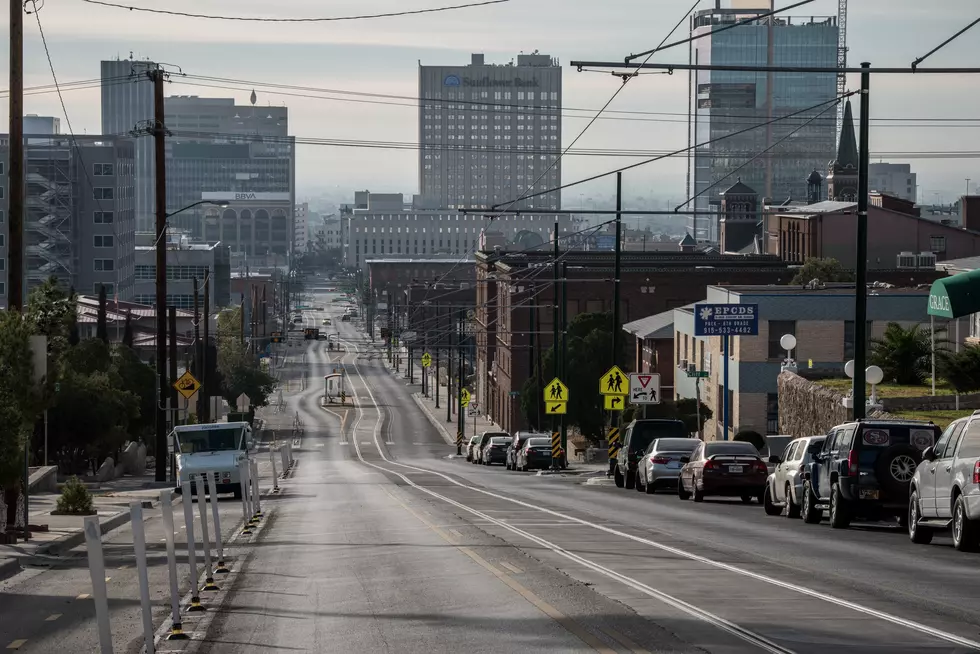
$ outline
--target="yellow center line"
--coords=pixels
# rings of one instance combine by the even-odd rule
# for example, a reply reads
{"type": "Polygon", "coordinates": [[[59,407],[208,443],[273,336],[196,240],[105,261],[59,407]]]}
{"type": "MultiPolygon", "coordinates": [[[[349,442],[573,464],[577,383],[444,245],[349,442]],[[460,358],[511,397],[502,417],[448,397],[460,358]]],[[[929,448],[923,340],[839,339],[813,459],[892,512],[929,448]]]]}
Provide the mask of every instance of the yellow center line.
{"type": "Polygon", "coordinates": [[[105,578],[105,582],[108,583],[111,579],[111,577],[107,576],[105,578]]]}
{"type": "Polygon", "coordinates": [[[6,649],[11,650],[16,650],[21,648],[27,641],[27,639],[19,639],[13,641],[7,645],[6,649]]]}
{"type": "Polygon", "coordinates": [[[521,574],[523,571],[519,568],[507,562],[501,561],[501,566],[506,568],[513,573],[517,574],[521,574]]]}
{"type": "Polygon", "coordinates": [[[526,600],[593,649],[603,654],[616,654],[615,650],[609,648],[601,641],[576,622],[562,613],[556,608],[504,573],[471,549],[457,544],[448,533],[429,521],[392,494],[387,488],[381,486],[382,490],[405,510],[422,522],[442,538],[454,546],[473,561],[493,574],[500,581],[522,596],[526,600]]]}

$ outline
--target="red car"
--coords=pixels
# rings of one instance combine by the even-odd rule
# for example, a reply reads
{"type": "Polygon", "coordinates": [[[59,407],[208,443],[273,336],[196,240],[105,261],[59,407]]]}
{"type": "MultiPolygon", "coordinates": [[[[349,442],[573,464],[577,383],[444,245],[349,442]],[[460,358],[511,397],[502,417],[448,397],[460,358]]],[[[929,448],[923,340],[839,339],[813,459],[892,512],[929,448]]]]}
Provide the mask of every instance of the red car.
{"type": "Polygon", "coordinates": [[[740,497],[744,503],[750,503],[754,497],[762,504],[769,470],[755,446],[747,442],[713,441],[699,444],[689,456],[681,459],[684,464],[679,476],[678,493],[680,499],[688,499],[693,495],[694,502],[700,502],[707,496],[740,497]]]}

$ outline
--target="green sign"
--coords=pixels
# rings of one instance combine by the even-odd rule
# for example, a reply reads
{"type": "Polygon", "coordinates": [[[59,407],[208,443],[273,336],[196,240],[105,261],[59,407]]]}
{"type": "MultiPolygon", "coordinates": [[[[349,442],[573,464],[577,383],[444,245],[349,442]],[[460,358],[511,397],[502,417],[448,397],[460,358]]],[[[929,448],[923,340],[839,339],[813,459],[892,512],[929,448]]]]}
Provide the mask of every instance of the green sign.
{"type": "Polygon", "coordinates": [[[708,378],[711,374],[707,371],[688,371],[686,376],[693,378],[708,378]]]}
{"type": "Polygon", "coordinates": [[[946,318],[957,318],[975,313],[980,312],[980,270],[975,270],[940,279],[933,283],[929,293],[927,311],[928,315],[946,318]]]}

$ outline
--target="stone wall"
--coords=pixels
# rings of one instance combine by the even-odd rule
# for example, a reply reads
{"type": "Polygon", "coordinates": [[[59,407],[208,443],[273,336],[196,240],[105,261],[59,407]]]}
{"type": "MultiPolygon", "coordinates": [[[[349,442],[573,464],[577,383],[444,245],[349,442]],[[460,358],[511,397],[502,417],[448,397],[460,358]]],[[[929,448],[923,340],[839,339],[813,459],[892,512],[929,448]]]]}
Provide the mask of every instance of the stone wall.
{"type": "MultiPolygon", "coordinates": [[[[783,372],[778,377],[779,433],[798,437],[825,434],[834,426],[850,421],[853,417],[853,410],[844,408],[842,401],[844,396],[828,388],[807,380],[791,372],[783,372]]],[[[890,418],[889,414],[879,411],[871,411],[867,417],[890,418]]]]}

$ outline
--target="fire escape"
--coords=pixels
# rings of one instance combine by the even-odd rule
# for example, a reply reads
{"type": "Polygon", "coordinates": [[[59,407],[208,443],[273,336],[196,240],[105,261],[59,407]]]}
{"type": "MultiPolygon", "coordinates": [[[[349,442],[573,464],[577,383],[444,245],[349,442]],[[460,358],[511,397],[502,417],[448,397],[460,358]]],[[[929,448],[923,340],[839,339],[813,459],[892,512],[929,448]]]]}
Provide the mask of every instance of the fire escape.
{"type": "Polygon", "coordinates": [[[71,170],[73,158],[70,148],[56,147],[27,148],[25,239],[26,268],[29,288],[36,286],[54,275],[65,289],[73,283],[73,257],[71,240],[72,224],[73,190],[71,170]]]}

